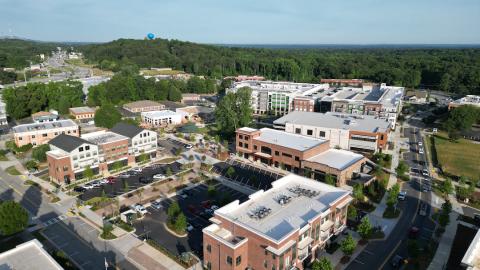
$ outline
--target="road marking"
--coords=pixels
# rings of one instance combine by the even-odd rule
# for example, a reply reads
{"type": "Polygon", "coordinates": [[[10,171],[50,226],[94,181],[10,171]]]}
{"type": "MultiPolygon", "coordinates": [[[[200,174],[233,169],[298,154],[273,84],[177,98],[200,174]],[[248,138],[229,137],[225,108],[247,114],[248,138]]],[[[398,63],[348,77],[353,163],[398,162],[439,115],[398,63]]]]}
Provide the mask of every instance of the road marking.
{"type": "Polygon", "coordinates": [[[374,255],[374,253],[365,249],[364,252],[370,255],[374,255]]]}
{"type": "Polygon", "coordinates": [[[357,259],[354,260],[354,261],[363,265],[366,263],[360,261],[357,259]]]}
{"type": "Polygon", "coordinates": [[[91,261],[86,261],[88,262],[84,262],[84,263],[80,265],[82,267],[86,265],[91,263],[91,261]]]}
{"type": "Polygon", "coordinates": [[[60,245],[59,244],[59,249],[61,249],[69,244],[69,242],[65,242],[64,244],[60,245]]]}

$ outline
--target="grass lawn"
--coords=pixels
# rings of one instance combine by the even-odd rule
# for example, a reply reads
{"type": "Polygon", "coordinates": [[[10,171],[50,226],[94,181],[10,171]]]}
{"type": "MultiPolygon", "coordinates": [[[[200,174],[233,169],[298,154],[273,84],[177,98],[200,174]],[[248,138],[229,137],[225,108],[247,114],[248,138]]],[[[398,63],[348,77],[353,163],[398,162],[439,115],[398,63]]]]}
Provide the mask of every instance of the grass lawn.
{"type": "Polygon", "coordinates": [[[11,166],[7,168],[6,167],[6,172],[11,175],[21,175],[21,173],[14,167],[16,166],[11,166]]]}
{"type": "Polygon", "coordinates": [[[476,144],[464,139],[460,139],[456,142],[450,141],[446,136],[436,135],[434,138],[434,147],[436,151],[436,158],[438,159],[438,163],[444,173],[460,176],[464,176],[468,178],[477,178],[480,173],[480,144],[476,144]]]}
{"type": "Polygon", "coordinates": [[[9,161],[9,160],[4,154],[0,154],[0,161],[9,161]]]}

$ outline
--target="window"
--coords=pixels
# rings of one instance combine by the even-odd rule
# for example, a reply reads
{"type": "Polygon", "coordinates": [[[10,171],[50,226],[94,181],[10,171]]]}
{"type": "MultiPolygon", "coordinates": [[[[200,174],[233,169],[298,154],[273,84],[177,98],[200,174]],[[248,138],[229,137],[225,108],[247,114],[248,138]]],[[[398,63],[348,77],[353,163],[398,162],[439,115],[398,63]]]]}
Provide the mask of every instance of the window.
{"type": "Polygon", "coordinates": [[[286,153],[282,153],[282,157],[283,156],[287,157],[292,158],[292,155],[286,153]]]}
{"type": "Polygon", "coordinates": [[[210,270],[211,270],[211,262],[207,262],[207,269],[210,270]]]}
{"type": "Polygon", "coordinates": [[[208,253],[211,253],[211,246],[212,245],[208,244],[206,250],[207,248],[208,253]]]}
{"type": "Polygon", "coordinates": [[[47,137],[47,133],[45,133],[41,135],[44,137],[47,137]]]}
{"type": "Polygon", "coordinates": [[[57,136],[58,134],[58,132],[55,132],[54,135],[57,136]]]}
{"type": "Polygon", "coordinates": [[[384,140],[384,135],[382,134],[381,133],[380,140],[384,140]]]}
{"type": "Polygon", "coordinates": [[[297,156],[295,156],[295,161],[300,161],[299,157],[297,156]]]}
{"type": "Polygon", "coordinates": [[[83,152],[84,148],[82,147],[80,147],[79,150],[79,152],[83,152]]]}
{"type": "Polygon", "coordinates": [[[68,131],[67,130],[67,134],[70,134],[72,132],[68,131]]]}
{"type": "Polygon", "coordinates": [[[313,135],[313,130],[309,129],[308,131],[307,129],[307,135],[311,135],[309,136],[313,135]]]}
{"type": "Polygon", "coordinates": [[[320,135],[319,133],[320,137],[325,137],[326,135],[325,131],[320,131],[320,135]]]}
{"type": "Polygon", "coordinates": [[[232,265],[233,259],[232,261],[232,257],[228,256],[227,255],[226,261],[228,265],[232,265]]]}
{"type": "Polygon", "coordinates": [[[301,133],[301,129],[300,128],[296,128],[295,131],[296,134],[300,134],[301,133]]]}
{"type": "Polygon", "coordinates": [[[254,150],[257,150],[258,146],[257,148],[257,145],[254,145],[254,150]]]}
{"type": "Polygon", "coordinates": [[[90,146],[86,145],[88,146],[85,146],[85,150],[90,150],[90,146]]]}
{"type": "Polygon", "coordinates": [[[246,142],[244,145],[244,148],[248,148],[249,146],[246,142]]]}
{"type": "Polygon", "coordinates": [[[68,171],[69,167],[68,169],[68,166],[63,166],[63,170],[64,172],[68,171]]]}
{"type": "Polygon", "coordinates": [[[243,147],[243,143],[241,142],[238,143],[239,147],[243,147]]]}
{"type": "Polygon", "coordinates": [[[21,142],[22,138],[23,137],[18,137],[18,141],[19,139],[21,142]]]}
{"type": "Polygon", "coordinates": [[[241,263],[241,256],[237,256],[239,257],[236,257],[236,266],[239,266],[241,263]]]}
{"type": "Polygon", "coordinates": [[[275,156],[279,156],[279,151],[275,151],[275,156]]]}
{"type": "Polygon", "coordinates": [[[266,268],[268,267],[268,263],[267,260],[264,260],[264,264],[263,262],[264,268],[266,268]]]}
{"type": "Polygon", "coordinates": [[[30,136],[32,137],[33,140],[35,137],[35,135],[30,136]]]}
{"type": "Polygon", "coordinates": [[[239,135],[239,139],[243,139],[243,135],[239,135]]]}

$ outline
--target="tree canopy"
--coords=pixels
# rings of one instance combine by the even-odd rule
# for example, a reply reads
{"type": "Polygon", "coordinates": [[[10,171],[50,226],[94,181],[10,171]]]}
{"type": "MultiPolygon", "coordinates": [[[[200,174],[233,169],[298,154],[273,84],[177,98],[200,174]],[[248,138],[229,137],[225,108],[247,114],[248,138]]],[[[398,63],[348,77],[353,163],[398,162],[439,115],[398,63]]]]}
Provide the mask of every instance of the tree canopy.
{"type": "Polygon", "coordinates": [[[453,109],[449,112],[447,120],[444,123],[444,127],[448,132],[450,138],[457,139],[459,132],[463,131],[470,130],[473,124],[480,122],[480,108],[470,105],[465,105],[453,109]]]}
{"type": "Polygon", "coordinates": [[[29,116],[33,113],[44,110],[54,109],[59,111],[59,113],[64,114],[68,113],[69,107],[82,106],[84,95],[82,89],[83,86],[81,82],[75,81],[63,81],[61,82],[51,82],[47,84],[41,83],[30,83],[24,86],[13,88],[8,88],[3,91],[3,99],[6,104],[6,109],[9,116],[16,119],[20,119],[29,116]]]}
{"type": "Polygon", "coordinates": [[[234,133],[236,129],[242,127],[247,126],[251,123],[252,119],[252,110],[250,101],[251,99],[251,88],[245,87],[240,89],[235,93],[229,93],[224,96],[220,101],[215,110],[217,128],[225,134],[230,135],[234,133]]]}
{"type": "Polygon", "coordinates": [[[109,129],[111,128],[116,124],[121,121],[121,115],[119,111],[115,108],[115,106],[110,103],[105,103],[104,105],[99,108],[96,112],[94,117],[95,125],[98,127],[104,127],[109,129]]]}
{"type": "Polygon", "coordinates": [[[44,162],[47,160],[46,153],[46,152],[50,150],[50,146],[48,144],[44,144],[36,147],[32,149],[32,158],[33,158],[40,162],[44,162]]]}
{"type": "Polygon", "coordinates": [[[0,233],[3,235],[11,235],[18,232],[22,231],[28,224],[28,214],[26,210],[18,203],[14,201],[6,201],[0,204],[0,233]]]}
{"type": "Polygon", "coordinates": [[[42,54],[49,55],[51,51],[56,49],[56,47],[60,45],[55,43],[39,42],[16,39],[0,39],[0,69],[5,67],[12,68],[21,69],[30,65],[30,62],[39,63],[41,60],[39,55],[42,54]]]}
{"type": "Polygon", "coordinates": [[[310,48],[300,49],[234,48],[230,47],[198,44],[158,38],[154,40],[143,40],[121,39],[106,43],[86,45],[78,47],[89,61],[97,64],[100,68],[118,71],[124,66],[133,64],[143,68],[158,67],[169,67],[198,75],[204,75],[216,78],[240,74],[253,75],[261,75],[273,80],[282,80],[306,82],[317,82],[322,78],[361,78],[377,82],[413,87],[421,86],[461,94],[480,94],[480,49],[472,48],[345,48],[310,48]]]}

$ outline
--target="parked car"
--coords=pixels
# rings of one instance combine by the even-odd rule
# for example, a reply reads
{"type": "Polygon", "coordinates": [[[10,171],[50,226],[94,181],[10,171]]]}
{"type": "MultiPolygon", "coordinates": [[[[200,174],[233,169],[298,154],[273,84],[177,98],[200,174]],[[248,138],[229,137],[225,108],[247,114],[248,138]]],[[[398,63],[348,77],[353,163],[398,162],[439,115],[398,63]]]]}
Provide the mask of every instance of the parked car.
{"type": "Polygon", "coordinates": [[[108,180],[106,179],[102,179],[98,181],[103,185],[108,183],[108,180]]]}
{"type": "Polygon", "coordinates": [[[132,168],[131,171],[136,172],[142,172],[142,169],[138,167],[134,167],[136,168],[132,168]]]}
{"type": "Polygon", "coordinates": [[[166,178],[166,176],[162,174],[155,174],[153,177],[153,179],[160,180],[162,180],[166,178]]]}
{"type": "Polygon", "coordinates": [[[127,178],[131,176],[131,175],[127,173],[123,173],[118,176],[120,178],[127,178]]]}
{"type": "Polygon", "coordinates": [[[423,148],[419,148],[419,154],[424,154],[424,149],[423,148]]]}
{"type": "Polygon", "coordinates": [[[419,209],[419,215],[422,216],[426,216],[427,212],[427,204],[426,204],[422,202],[419,209]]]}
{"type": "Polygon", "coordinates": [[[83,193],[84,192],[87,190],[85,187],[80,186],[76,186],[75,188],[74,186],[74,191],[77,192],[83,193]]]}
{"type": "Polygon", "coordinates": [[[97,180],[90,183],[90,184],[94,186],[92,187],[101,187],[102,185],[100,181],[97,180]]]}
{"type": "Polygon", "coordinates": [[[404,258],[397,254],[397,255],[394,256],[391,262],[391,265],[395,268],[399,268],[404,262],[404,258]]]}
{"type": "Polygon", "coordinates": [[[108,184],[114,184],[116,182],[116,178],[112,176],[108,177],[107,180],[108,184]]]}
{"type": "Polygon", "coordinates": [[[89,183],[90,184],[87,184],[83,186],[86,190],[93,189],[94,187],[94,185],[89,183]]]}
{"type": "Polygon", "coordinates": [[[429,175],[429,174],[428,170],[424,169],[422,171],[422,175],[428,177],[429,175]]]}
{"type": "Polygon", "coordinates": [[[420,146],[424,145],[423,144],[422,141],[419,141],[418,144],[420,146]]]}
{"type": "Polygon", "coordinates": [[[191,144],[186,144],[185,147],[186,149],[190,149],[194,146],[191,144]]]}
{"type": "Polygon", "coordinates": [[[139,213],[143,215],[147,214],[148,212],[144,206],[140,204],[135,204],[133,207],[134,210],[139,213]]]}
{"type": "Polygon", "coordinates": [[[216,205],[212,205],[210,209],[214,211],[220,208],[216,205]]]}
{"type": "Polygon", "coordinates": [[[161,209],[162,207],[160,200],[157,200],[151,203],[151,207],[157,210],[161,209]]]}
{"type": "Polygon", "coordinates": [[[409,231],[409,238],[414,239],[418,238],[419,232],[420,234],[420,229],[418,227],[412,226],[409,231]]]}
{"type": "Polygon", "coordinates": [[[400,191],[398,195],[398,199],[402,201],[406,199],[407,192],[405,191],[400,191]]]}
{"type": "Polygon", "coordinates": [[[148,178],[142,176],[142,177],[139,178],[139,182],[142,183],[147,184],[151,182],[152,180],[148,178]]]}
{"type": "Polygon", "coordinates": [[[186,228],[188,232],[189,230],[189,232],[193,230],[194,228],[191,224],[187,223],[187,227],[186,228]]]}
{"type": "Polygon", "coordinates": [[[212,202],[210,200],[206,200],[201,202],[202,207],[206,209],[210,209],[212,205],[212,202]]]}

